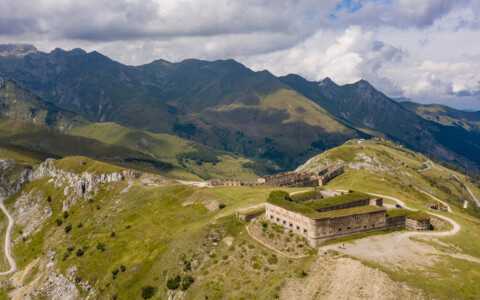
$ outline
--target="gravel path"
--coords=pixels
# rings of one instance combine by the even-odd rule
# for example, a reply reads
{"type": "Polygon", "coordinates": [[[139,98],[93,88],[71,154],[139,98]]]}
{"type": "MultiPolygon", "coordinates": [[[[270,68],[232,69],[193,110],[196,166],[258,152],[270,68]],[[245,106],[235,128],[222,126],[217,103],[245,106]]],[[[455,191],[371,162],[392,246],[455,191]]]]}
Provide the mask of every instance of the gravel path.
{"type": "Polygon", "coordinates": [[[0,196],[0,208],[5,214],[9,220],[8,226],[6,231],[5,242],[5,254],[10,265],[10,269],[9,270],[5,272],[1,272],[0,275],[7,275],[13,273],[16,269],[16,265],[15,261],[11,255],[11,248],[10,250],[11,242],[11,231],[13,227],[14,222],[13,218],[6,209],[3,202],[4,202],[4,198],[0,196]]]}

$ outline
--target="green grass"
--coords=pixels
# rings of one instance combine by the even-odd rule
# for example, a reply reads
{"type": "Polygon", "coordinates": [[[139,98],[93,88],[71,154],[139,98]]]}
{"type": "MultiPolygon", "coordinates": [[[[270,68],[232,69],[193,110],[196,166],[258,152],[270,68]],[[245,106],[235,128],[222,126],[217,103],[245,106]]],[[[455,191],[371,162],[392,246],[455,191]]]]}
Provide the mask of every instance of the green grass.
{"type": "MultiPolygon", "coordinates": [[[[274,191],[270,193],[267,202],[272,204],[303,215],[314,219],[318,219],[331,217],[335,217],[353,214],[375,211],[380,211],[385,209],[379,207],[370,205],[350,208],[345,209],[335,210],[324,212],[318,212],[313,209],[308,205],[298,204],[292,201],[286,200],[285,197],[289,195],[283,191],[274,191]]],[[[342,199],[355,199],[355,197],[360,197],[361,193],[342,199]]],[[[352,194],[348,194],[347,196],[352,194]]]]}
{"type": "MultiPolygon", "coordinates": [[[[127,186],[127,181],[100,186],[99,193],[92,198],[92,204],[84,198],[69,209],[68,219],[63,218],[62,202],[68,198],[63,193],[63,188],[56,189],[53,182],[44,179],[31,182],[22,192],[37,194],[41,210],[50,204],[53,212],[40,230],[33,233],[27,240],[16,243],[13,250],[20,268],[25,267],[38,257],[42,258],[47,251],[54,251],[55,269],[63,272],[72,265],[78,266],[78,272],[74,275],[92,284],[101,298],[110,298],[115,294],[132,299],[138,298],[141,293],[141,287],[149,285],[158,288],[157,297],[166,298],[166,279],[179,274],[183,277],[190,274],[195,280],[186,293],[187,298],[204,298],[205,294],[211,298],[225,297],[244,298],[273,297],[285,276],[293,275],[297,268],[304,268],[305,259],[291,261],[279,256],[277,264],[271,265],[266,261],[274,252],[258,243],[247,234],[243,223],[236,219],[233,212],[241,208],[264,202],[272,188],[222,187],[209,189],[177,184],[170,184],[162,186],[144,186],[137,181],[127,193],[118,193],[127,186]],[[208,211],[202,204],[184,204],[195,195],[220,200],[227,205],[223,210],[208,211]],[[211,232],[219,232],[222,237],[232,237],[234,243],[230,246],[221,241],[216,246],[207,238],[211,232]],[[200,267],[185,270],[184,260],[198,260],[200,267]],[[122,265],[126,267],[125,272],[118,272],[114,279],[111,272],[122,265]],[[65,227],[72,223],[72,230],[65,234],[65,227]],[[54,223],[57,218],[64,222],[60,227],[54,223]],[[83,249],[84,255],[77,256],[77,249],[83,249]],[[97,249],[98,244],[103,244],[104,251],[97,249]],[[50,194],[53,202],[44,201],[50,194]],[[253,267],[254,262],[260,266],[258,270],[253,267]],[[64,254],[69,253],[63,261],[64,254]],[[253,249],[246,245],[254,245],[253,249]],[[268,266],[267,272],[263,266],[268,266]]],[[[103,169],[102,163],[91,161],[81,157],[72,157],[59,161],[56,166],[77,173],[83,171],[96,172],[103,169]]],[[[12,238],[18,240],[21,227],[16,223],[12,238]]],[[[7,202],[7,207],[11,210],[18,193],[7,202]]],[[[300,189],[285,189],[289,192],[300,189]]],[[[81,296],[85,297],[87,293],[82,291],[81,296]]]]}
{"type": "Polygon", "coordinates": [[[164,175],[178,179],[193,180],[217,178],[226,178],[237,177],[247,180],[255,180],[260,174],[255,174],[253,170],[243,166],[255,163],[253,161],[240,155],[208,147],[182,138],[167,134],[153,133],[145,131],[132,129],[125,127],[115,123],[91,123],[85,122],[74,127],[68,131],[69,134],[79,136],[95,139],[109,144],[116,145],[144,153],[162,161],[168,162],[178,167],[174,170],[163,173],[164,175]],[[187,171],[180,172],[181,167],[187,171]],[[214,159],[210,159],[213,155],[214,159]]]}
{"type": "Polygon", "coordinates": [[[430,219],[431,216],[427,213],[420,211],[413,211],[405,209],[390,209],[392,210],[387,210],[387,218],[391,218],[399,216],[404,215],[408,218],[416,220],[425,220],[430,219]]]}
{"type": "Polygon", "coordinates": [[[316,190],[312,190],[314,191],[309,191],[297,193],[293,194],[289,196],[292,201],[296,201],[302,199],[313,197],[320,195],[321,195],[321,192],[316,190]]]}
{"type": "Polygon", "coordinates": [[[300,204],[314,210],[318,210],[329,207],[334,206],[345,204],[358,201],[372,198],[372,196],[364,193],[358,192],[350,192],[352,193],[347,193],[343,195],[321,199],[317,199],[312,201],[303,202],[300,204]]]}

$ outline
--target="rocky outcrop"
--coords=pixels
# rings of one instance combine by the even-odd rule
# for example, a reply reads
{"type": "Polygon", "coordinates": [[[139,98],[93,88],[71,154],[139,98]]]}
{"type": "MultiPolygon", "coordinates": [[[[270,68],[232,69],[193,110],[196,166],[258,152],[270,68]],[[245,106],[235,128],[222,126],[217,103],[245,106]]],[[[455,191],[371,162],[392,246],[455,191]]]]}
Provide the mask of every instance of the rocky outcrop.
{"type": "Polygon", "coordinates": [[[19,190],[28,183],[28,179],[29,175],[33,168],[29,166],[16,167],[16,162],[12,159],[6,159],[4,160],[0,160],[0,196],[6,198],[19,190]]]}
{"type": "Polygon", "coordinates": [[[125,174],[133,173],[130,171],[123,171],[119,173],[99,174],[86,172],[78,174],[62,170],[55,167],[53,159],[48,159],[39,166],[39,167],[29,174],[29,180],[31,181],[50,177],[54,184],[55,188],[59,188],[65,186],[64,193],[66,195],[73,191],[78,197],[84,197],[90,194],[96,194],[96,188],[99,184],[104,183],[120,182],[125,180],[125,174]]]}

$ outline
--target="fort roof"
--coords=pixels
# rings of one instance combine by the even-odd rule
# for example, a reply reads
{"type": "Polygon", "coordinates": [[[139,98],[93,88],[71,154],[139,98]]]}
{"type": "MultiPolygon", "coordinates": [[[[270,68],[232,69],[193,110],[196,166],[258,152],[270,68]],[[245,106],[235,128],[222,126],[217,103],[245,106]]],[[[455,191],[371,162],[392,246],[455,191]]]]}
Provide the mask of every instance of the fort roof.
{"type": "Polygon", "coordinates": [[[390,218],[403,215],[411,219],[422,221],[420,220],[426,220],[430,219],[430,215],[424,212],[420,211],[413,211],[405,209],[390,209],[392,210],[387,210],[387,218],[390,218]]]}
{"type": "Polygon", "coordinates": [[[364,193],[357,192],[350,193],[338,196],[321,199],[314,200],[301,203],[301,204],[310,208],[314,210],[318,210],[324,208],[353,202],[372,198],[372,196],[364,193]]]}
{"type": "Polygon", "coordinates": [[[269,175],[267,175],[260,178],[266,179],[268,179],[275,178],[285,176],[293,174],[297,174],[296,173],[295,171],[289,171],[285,172],[275,174],[269,175]]]}
{"type": "MultiPolygon", "coordinates": [[[[288,196],[288,193],[281,191],[274,191],[270,193],[267,203],[269,203],[300,214],[313,219],[319,219],[333,217],[337,217],[368,212],[377,211],[385,211],[385,209],[377,206],[370,205],[330,211],[324,212],[318,212],[304,205],[298,204],[292,201],[286,200],[285,197],[288,196]]],[[[354,194],[352,193],[347,195],[354,194]]]]}
{"type": "Polygon", "coordinates": [[[315,218],[317,219],[321,218],[338,217],[350,215],[369,212],[378,211],[385,211],[385,208],[380,207],[373,205],[368,205],[366,206],[361,206],[344,209],[327,211],[325,212],[318,213],[318,217],[315,218]]]}
{"type": "Polygon", "coordinates": [[[292,194],[290,194],[290,198],[292,201],[296,201],[298,200],[307,198],[316,196],[321,195],[321,192],[314,190],[313,191],[299,192],[292,194]]]}

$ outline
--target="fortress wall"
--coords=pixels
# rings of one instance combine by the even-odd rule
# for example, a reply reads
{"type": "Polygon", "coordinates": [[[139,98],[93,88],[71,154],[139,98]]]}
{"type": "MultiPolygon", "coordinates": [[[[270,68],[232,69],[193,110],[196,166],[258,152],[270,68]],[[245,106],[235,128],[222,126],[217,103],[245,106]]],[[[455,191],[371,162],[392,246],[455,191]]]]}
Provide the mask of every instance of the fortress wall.
{"type": "Polygon", "coordinates": [[[312,247],[316,247],[329,240],[365,232],[369,232],[383,230],[395,230],[397,225],[387,224],[386,217],[386,210],[372,211],[337,217],[328,217],[320,219],[313,219],[277,206],[267,203],[266,206],[266,218],[270,221],[291,230],[296,233],[307,238],[308,242],[312,247]]]}
{"type": "Polygon", "coordinates": [[[408,230],[419,230],[421,231],[430,229],[430,219],[424,220],[418,220],[412,219],[407,217],[406,220],[405,224],[408,230]]]}

